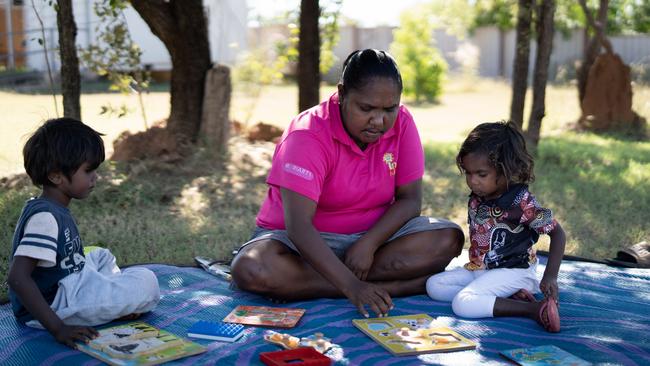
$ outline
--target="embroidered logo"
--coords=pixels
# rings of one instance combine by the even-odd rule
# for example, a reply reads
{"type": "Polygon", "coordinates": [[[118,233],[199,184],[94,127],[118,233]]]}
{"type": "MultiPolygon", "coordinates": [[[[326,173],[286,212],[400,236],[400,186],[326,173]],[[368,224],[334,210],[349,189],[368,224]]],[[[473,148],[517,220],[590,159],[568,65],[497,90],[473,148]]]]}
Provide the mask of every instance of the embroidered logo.
{"type": "Polygon", "coordinates": [[[385,162],[389,169],[391,177],[392,176],[394,176],[396,170],[397,164],[392,153],[385,153],[383,157],[383,161],[385,162]]]}
{"type": "Polygon", "coordinates": [[[314,176],[312,172],[309,170],[291,163],[285,163],[284,168],[285,171],[289,173],[297,176],[309,181],[313,180],[314,176]]]}

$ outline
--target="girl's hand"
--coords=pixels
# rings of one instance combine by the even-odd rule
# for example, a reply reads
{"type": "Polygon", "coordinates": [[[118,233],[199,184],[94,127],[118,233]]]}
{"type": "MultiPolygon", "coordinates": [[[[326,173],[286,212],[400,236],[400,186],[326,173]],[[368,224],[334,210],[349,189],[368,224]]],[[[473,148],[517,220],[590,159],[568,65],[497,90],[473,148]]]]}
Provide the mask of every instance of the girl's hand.
{"type": "Polygon", "coordinates": [[[80,342],[87,343],[91,340],[95,338],[99,335],[97,331],[91,327],[87,327],[73,326],[61,325],[53,334],[53,335],[57,341],[66,345],[74,349],[77,349],[75,342],[80,342]]]}
{"type": "Polygon", "coordinates": [[[358,279],[365,281],[367,277],[374,260],[374,256],[375,250],[374,246],[370,243],[360,240],[350,246],[346,252],[344,260],[345,265],[351,270],[358,279]]]}
{"type": "Polygon", "coordinates": [[[557,277],[548,276],[544,275],[540,283],[540,289],[546,298],[552,298],[557,304],[559,297],[559,292],[557,282],[557,277]]]}
{"type": "Polygon", "coordinates": [[[368,318],[369,314],[365,307],[367,304],[377,317],[387,316],[389,311],[394,307],[390,295],[385,290],[374,284],[362,281],[356,281],[356,283],[344,292],[349,301],[356,306],[358,310],[364,317],[368,318]]]}

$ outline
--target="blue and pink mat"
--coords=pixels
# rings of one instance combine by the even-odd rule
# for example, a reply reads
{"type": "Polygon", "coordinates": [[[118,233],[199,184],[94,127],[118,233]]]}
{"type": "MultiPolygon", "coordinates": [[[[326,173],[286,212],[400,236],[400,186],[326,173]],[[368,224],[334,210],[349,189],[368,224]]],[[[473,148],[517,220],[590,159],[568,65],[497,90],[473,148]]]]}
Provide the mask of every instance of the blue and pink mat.
{"type": "MultiPolygon", "coordinates": [[[[279,330],[299,337],[321,332],[342,347],[331,355],[337,365],[495,365],[508,363],[498,353],[503,350],[542,345],[555,345],[594,364],[611,365],[650,365],[650,269],[622,269],[594,263],[563,261],[560,277],[562,332],[557,334],[547,333],[532,320],[516,318],[470,320],[453,317],[449,304],[433,301],[425,295],[394,299],[395,308],[390,315],[426,313],[477,343],[476,350],[448,353],[401,357],[395,357],[354,327],[351,320],[360,317],[355,308],[345,299],[324,299],[291,303],[282,306],[308,309],[296,327],[288,330],[279,330]]],[[[141,320],[184,337],[188,328],[198,320],[219,321],[238,304],[274,306],[270,302],[259,296],[229,289],[228,283],[200,269],[158,265],[146,265],[158,275],[163,297],[157,309],[141,320]]],[[[100,361],[59,344],[47,332],[35,330],[19,325],[15,320],[8,304],[0,307],[0,365],[100,365],[100,361]]],[[[260,364],[259,352],[275,351],[279,348],[262,340],[263,328],[247,327],[244,337],[235,343],[225,343],[196,340],[209,348],[201,355],[170,362],[175,365],[253,365],[260,364]]],[[[541,256],[542,264],[538,269],[540,276],[544,269],[545,258],[541,256]]]]}

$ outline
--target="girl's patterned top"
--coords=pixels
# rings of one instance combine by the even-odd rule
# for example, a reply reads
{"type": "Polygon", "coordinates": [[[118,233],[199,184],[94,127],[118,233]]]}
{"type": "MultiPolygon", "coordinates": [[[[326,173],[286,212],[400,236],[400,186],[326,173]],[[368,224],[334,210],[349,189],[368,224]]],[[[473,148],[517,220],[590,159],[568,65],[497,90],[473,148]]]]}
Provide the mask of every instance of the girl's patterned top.
{"type": "Polygon", "coordinates": [[[468,209],[468,217],[470,236],[469,262],[464,267],[469,270],[504,268],[527,268],[536,261],[535,251],[532,247],[537,241],[540,234],[548,234],[556,227],[557,222],[553,217],[551,210],[541,207],[535,198],[528,190],[528,185],[519,184],[509,187],[511,188],[497,199],[486,201],[472,193],[469,198],[468,209]]]}

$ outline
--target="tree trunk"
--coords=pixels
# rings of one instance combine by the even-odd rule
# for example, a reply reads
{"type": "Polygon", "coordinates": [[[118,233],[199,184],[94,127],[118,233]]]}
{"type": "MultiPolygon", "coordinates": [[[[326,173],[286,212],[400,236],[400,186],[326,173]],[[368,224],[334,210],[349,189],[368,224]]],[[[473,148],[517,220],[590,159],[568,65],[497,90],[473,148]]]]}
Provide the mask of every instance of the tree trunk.
{"type": "Polygon", "coordinates": [[[601,47],[598,34],[598,27],[602,30],[606,29],[608,9],[608,0],[600,0],[600,6],[598,10],[597,21],[597,26],[593,19],[585,1],[581,0],[580,3],[587,19],[587,23],[585,27],[585,46],[582,63],[577,71],[577,80],[579,96],[579,103],[582,104],[585,94],[588,76],[591,67],[600,53],[601,47]],[[591,27],[595,34],[591,37],[589,37],[589,31],[587,30],[591,27]]]}
{"type": "Polygon", "coordinates": [[[63,98],[64,116],[73,118],[81,120],[80,94],[80,82],[79,61],[77,55],[75,41],[77,32],[77,28],[74,20],[72,0],[58,0],[57,18],[57,22],[59,37],[59,48],[61,60],[61,85],[63,98]]]}
{"type": "Polygon", "coordinates": [[[516,30],[516,49],[512,79],[512,98],[510,115],[510,119],[523,129],[523,121],[524,107],[527,87],[530,49],[530,41],[533,0],[518,0],[518,14],[516,30]]]}
{"type": "Polygon", "coordinates": [[[299,104],[299,112],[316,105],[320,102],[319,90],[321,77],[319,68],[320,60],[320,45],[319,22],[320,12],[318,0],[301,0],[300,19],[300,29],[298,49],[299,53],[298,70],[299,104]]]}
{"type": "Polygon", "coordinates": [[[545,115],[545,92],[548,76],[548,71],[552,49],[554,30],[554,15],[556,8],[555,0],[544,0],[538,5],[537,28],[537,51],[534,69],[533,90],[533,102],[527,130],[527,138],[530,144],[531,151],[535,152],[540,138],[540,133],[542,120],[545,115]]]}
{"type": "Polygon", "coordinates": [[[207,33],[207,24],[201,0],[131,0],[131,4],[149,26],[151,30],[165,45],[171,57],[172,64],[171,87],[171,110],[167,125],[168,131],[176,136],[180,140],[185,141],[196,142],[200,129],[206,72],[211,68],[209,45],[207,33]]]}

